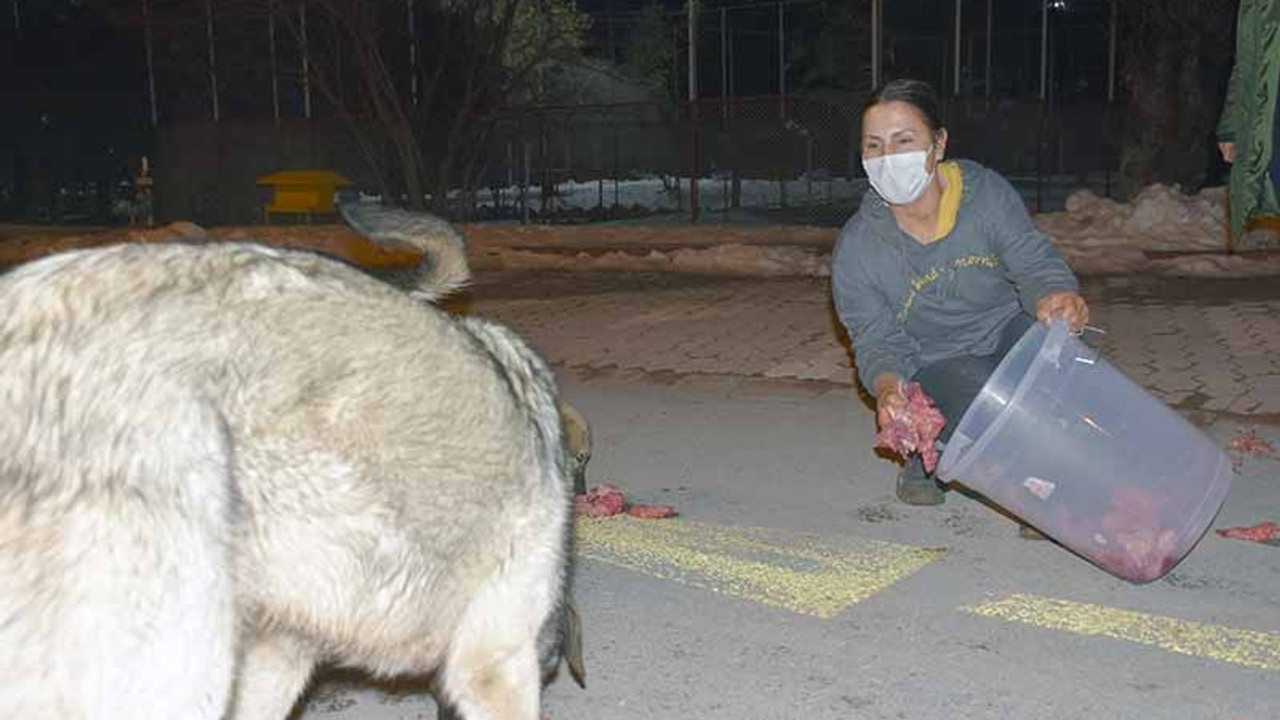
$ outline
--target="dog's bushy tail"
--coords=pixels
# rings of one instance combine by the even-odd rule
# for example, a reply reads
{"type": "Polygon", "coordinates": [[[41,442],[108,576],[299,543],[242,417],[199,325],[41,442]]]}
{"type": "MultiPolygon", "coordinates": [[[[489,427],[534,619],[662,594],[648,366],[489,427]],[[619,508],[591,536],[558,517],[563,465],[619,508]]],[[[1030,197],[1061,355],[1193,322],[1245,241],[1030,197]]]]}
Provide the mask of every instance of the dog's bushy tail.
{"type": "Polygon", "coordinates": [[[394,279],[395,284],[402,286],[412,296],[430,302],[452,293],[464,286],[470,278],[464,239],[451,224],[431,214],[354,201],[347,201],[339,204],[339,211],[346,222],[359,234],[374,241],[405,244],[423,253],[422,258],[412,270],[394,279]]]}

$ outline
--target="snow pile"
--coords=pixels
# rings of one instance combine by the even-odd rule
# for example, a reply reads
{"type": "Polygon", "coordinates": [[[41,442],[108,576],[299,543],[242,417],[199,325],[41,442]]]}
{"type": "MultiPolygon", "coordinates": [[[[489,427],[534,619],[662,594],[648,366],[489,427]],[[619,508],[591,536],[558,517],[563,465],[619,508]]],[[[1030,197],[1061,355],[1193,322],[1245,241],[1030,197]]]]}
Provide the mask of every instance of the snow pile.
{"type": "Polygon", "coordinates": [[[1109,247],[1121,244],[1146,251],[1217,251],[1226,248],[1226,198],[1224,188],[1209,188],[1193,196],[1183,194],[1177,187],[1155,184],[1143,189],[1129,204],[1098,196],[1088,190],[1080,190],[1067,198],[1065,212],[1039,214],[1034,221],[1065,248],[1109,247]]]}
{"type": "MultiPolygon", "coordinates": [[[[1136,273],[1191,277],[1254,277],[1280,274],[1280,258],[1227,255],[1226,188],[1210,188],[1188,196],[1176,186],[1153,184],[1125,204],[1082,189],[1068,197],[1065,211],[1035,215],[1034,222],[1050,235],[1073,270],[1084,275],[1136,273]]],[[[838,231],[827,227],[828,242],[799,247],[739,237],[728,227],[692,227],[652,228],[660,234],[633,239],[601,235],[583,239],[595,252],[571,252],[569,238],[522,238],[512,243],[483,243],[474,251],[477,267],[604,271],[661,271],[745,275],[830,277],[829,248],[838,231]]],[[[1280,235],[1259,231],[1239,243],[1252,248],[1273,244],[1280,235]]],[[[565,185],[566,197],[582,197],[589,188],[565,185]]],[[[648,193],[662,194],[661,187],[649,187],[648,193]]],[[[637,191],[644,184],[637,181],[630,190],[637,191]]]]}
{"type": "MultiPolygon", "coordinates": [[[[1037,225],[1050,235],[1068,263],[1079,273],[1100,274],[1146,271],[1158,274],[1211,277],[1268,275],[1280,272],[1280,263],[1225,255],[1227,244],[1226,189],[1221,187],[1208,188],[1195,195],[1186,195],[1176,186],[1154,184],[1144,189],[1128,203],[1121,203],[1082,189],[1068,197],[1065,211],[1037,215],[1034,219],[1037,225]],[[1157,259],[1152,256],[1161,253],[1195,253],[1199,254],[1157,259]]],[[[1263,236],[1255,233],[1252,244],[1256,245],[1263,236]]]]}
{"type": "Polygon", "coordinates": [[[1152,260],[1149,264],[1150,271],[1158,275],[1181,277],[1214,278],[1239,278],[1266,277],[1280,275],[1280,257],[1259,257],[1236,255],[1213,254],[1209,255],[1190,255],[1152,260]]]}
{"type": "Polygon", "coordinates": [[[145,228],[135,228],[127,231],[126,238],[132,242],[155,242],[198,241],[206,239],[206,233],[205,229],[194,223],[187,221],[177,221],[161,227],[151,229],[145,228]]]}
{"type": "MultiPolygon", "coordinates": [[[[48,255],[78,249],[128,242],[148,243],[163,242],[198,242],[206,239],[205,230],[192,222],[181,221],[155,228],[85,228],[84,234],[59,234],[50,229],[34,226],[25,227],[12,236],[6,233],[0,246],[0,265],[17,264],[48,255]]],[[[74,233],[76,229],[68,227],[69,233],[74,233]]]]}
{"type": "Polygon", "coordinates": [[[830,255],[820,250],[806,247],[727,244],[662,250],[654,249],[642,253],[613,250],[597,253],[580,252],[574,253],[502,247],[479,249],[472,252],[469,258],[473,268],[482,270],[529,269],[572,271],[661,271],[725,275],[830,277],[830,255]]]}
{"type": "MultiPolygon", "coordinates": [[[[653,271],[748,276],[830,277],[830,250],[840,230],[828,227],[758,225],[730,222],[714,225],[667,224],[663,219],[622,223],[552,226],[484,222],[458,225],[468,240],[468,257],[475,269],[539,269],[569,271],[653,271]]],[[[1185,196],[1177,187],[1157,184],[1148,187],[1126,204],[1080,190],[1067,197],[1065,211],[1035,215],[1034,222],[1051,237],[1070,266],[1081,275],[1134,273],[1203,278],[1280,276],[1280,252],[1227,255],[1226,190],[1220,187],[1185,196]]],[[[320,250],[368,267],[388,267],[412,264],[417,258],[408,249],[384,246],[362,238],[341,224],[224,227],[207,230],[182,222],[155,229],[120,228],[71,231],[61,238],[45,230],[5,235],[0,246],[0,265],[14,264],[62,250],[121,242],[257,240],[272,245],[320,250]]],[[[617,192],[621,203],[659,204],[674,197],[675,183],[649,178],[618,183],[617,192]]],[[[804,195],[854,196],[858,181],[827,177],[788,182],[788,198],[801,203],[804,195]]],[[[557,202],[583,208],[598,202],[603,189],[606,205],[612,201],[611,182],[561,183],[557,202]]],[[[778,182],[743,181],[744,204],[778,204],[778,182]]],[[[1238,246],[1252,250],[1280,248],[1280,230],[1261,228],[1248,233],[1238,246]]],[[[723,202],[723,181],[703,180],[703,203],[723,202]]]]}
{"type": "MultiPolygon", "coordinates": [[[[687,210],[689,206],[689,183],[687,177],[666,176],[624,180],[579,181],[570,179],[555,184],[546,201],[552,209],[590,210],[599,207],[643,208],[652,211],[670,211],[687,210]]],[[[865,178],[836,177],[825,173],[815,173],[813,177],[783,181],[742,178],[739,183],[739,207],[774,208],[790,203],[799,205],[837,202],[854,205],[868,188],[865,178]]],[[[726,175],[699,179],[699,206],[707,210],[715,210],[728,206],[733,192],[731,181],[726,175]]],[[[519,207],[522,188],[518,184],[479,192],[476,197],[477,207],[492,208],[500,204],[507,207],[519,207]]],[[[542,203],[542,188],[536,184],[524,189],[524,201],[530,209],[538,210],[542,203]]],[[[455,197],[460,194],[455,190],[450,196],[455,197]]]]}

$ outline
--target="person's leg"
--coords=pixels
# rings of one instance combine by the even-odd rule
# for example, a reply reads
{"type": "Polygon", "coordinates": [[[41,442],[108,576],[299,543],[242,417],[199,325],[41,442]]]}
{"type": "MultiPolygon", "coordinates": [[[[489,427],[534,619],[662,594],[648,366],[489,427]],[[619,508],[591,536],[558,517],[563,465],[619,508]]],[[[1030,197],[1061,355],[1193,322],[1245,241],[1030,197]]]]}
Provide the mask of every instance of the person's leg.
{"type": "Polygon", "coordinates": [[[1001,333],[1001,337],[994,354],[982,356],[961,356],[940,361],[921,369],[912,379],[920,384],[947,421],[939,437],[944,444],[948,440],[969,406],[1003,359],[1017,342],[1036,321],[1029,315],[1021,312],[1007,323],[1001,333]]]}
{"type": "MultiPolygon", "coordinates": [[[[936,362],[920,370],[911,380],[919,383],[946,421],[939,438],[944,442],[949,438],[955,426],[994,368],[994,359],[969,355],[936,362]]],[[[937,505],[945,501],[944,489],[932,474],[926,472],[919,455],[913,454],[908,457],[897,479],[896,494],[901,501],[915,505],[937,505]]]]}
{"type": "Polygon", "coordinates": [[[997,365],[1013,347],[1038,320],[1026,313],[1019,313],[1006,324],[1002,331],[1000,341],[994,354],[997,359],[997,365]]]}
{"type": "MultiPolygon", "coordinates": [[[[913,379],[920,384],[947,421],[938,439],[946,443],[969,406],[1006,355],[1031,326],[1037,321],[1028,314],[1018,314],[1005,326],[995,352],[987,356],[964,356],[938,362],[920,370],[913,379]]],[[[939,504],[944,501],[943,488],[936,478],[926,474],[919,456],[912,456],[899,476],[897,490],[899,498],[910,504],[939,504]]],[[[1046,537],[1030,526],[1020,523],[1020,537],[1032,540],[1042,540],[1046,537]]]]}
{"type": "MultiPolygon", "coordinates": [[[[1029,315],[1022,312],[1010,320],[1002,331],[995,353],[984,356],[961,356],[940,361],[922,368],[911,380],[919,383],[946,420],[938,440],[945,443],[951,436],[967,409],[1006,354],[1036,320],[1029,315]]],[[[933,505],[944,502],[943,489],[935,477],[925,471],[919,456],[913,455],[907,461],[898,477],[897,492],[900,499],[910,504],[933,505]]]]}
{"type": "Polygon", "coordinates": [[[938,439],[947,442],[969,406],[981,390],[999,363],[999,357],[992,356],[964,356],[946,359],[922,368],[911,380],[920,384],[946,421],[938,439]]]}
{"type": "MultiPolygon", "coordinates": [[[[1024,313],[1016,316],[1008,323],[1002,332],[1001,342],[997,348],[996,355],[999,359],[1003,359],[1028,329],[1038,321],[1030,315],[1024,313]]],[[[1019,531],[1022,538],[1030,540],[1044,540],[1048,538],[1034,528],[1019,522],[1019,531]]]]}

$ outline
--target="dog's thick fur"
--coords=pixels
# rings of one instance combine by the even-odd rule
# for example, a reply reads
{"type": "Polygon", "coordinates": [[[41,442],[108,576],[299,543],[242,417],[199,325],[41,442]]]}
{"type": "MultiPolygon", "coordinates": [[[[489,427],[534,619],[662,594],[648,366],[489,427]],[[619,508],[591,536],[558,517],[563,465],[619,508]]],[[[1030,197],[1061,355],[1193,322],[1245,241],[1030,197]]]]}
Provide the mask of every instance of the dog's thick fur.
{"type": "Polygon", "coordinates": [[[467,719],[533,720],[539,715],[539,635],[557,613],[565,575],[570,485],[553,376],[538,356],[509,331],[481,320],[456,318],[347,266],[307,253],[230,243],[210,246],[130,245],[60,254],[17,269],[0,279],[0,646],[0,718],[278,720],[285,717],[319,661],[362,667],[378,675],[436,673],[438,692],[467,719]]]}
{"type": "Polygon", "coordinates": [[[430,214],[361,202],[344,202],[339,205],[339,211],[350,227],[360,234],[380,244],[402,244],[420,251],[420,260],[414,268],[389,274],[385,279],[417,299],[432,302],[465,286],[471,277],[462,236],[446,221],[430,214]]]}

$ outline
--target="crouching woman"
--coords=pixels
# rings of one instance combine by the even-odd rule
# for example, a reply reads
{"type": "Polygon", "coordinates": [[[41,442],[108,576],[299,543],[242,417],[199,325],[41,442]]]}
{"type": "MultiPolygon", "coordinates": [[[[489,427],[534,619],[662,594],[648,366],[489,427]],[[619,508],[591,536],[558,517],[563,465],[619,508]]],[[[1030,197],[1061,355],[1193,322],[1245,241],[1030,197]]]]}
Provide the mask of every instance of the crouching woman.
{"type": "MultiPolygon", "coordinates": [[[[967,160],[943,161],[949,136],[940,119],[936,94],[926,82],[896,79],[878,90],[863,109],[861,127],[861,159],[871,185],[857,213],[845,224],[833,254],[832,289],[837,312],[851,339],[860,380],[876,400],[877,419],[881,427],[906,406],[905,383],[918,381],[947,421],[939,440],[945,441],[1004,356],[1035,320],[1065,319],[1075,331],[1088,321],[1088,306],[1078,293],[1078,281],[1049,239],[1033,223],[1019,194],[998,173],[967,160]]],[[[899,474],[896,491],[901,501],[922,506],[943,503],[944,487],[925,470],[919,456],[910,457],[899,474]]]]}

